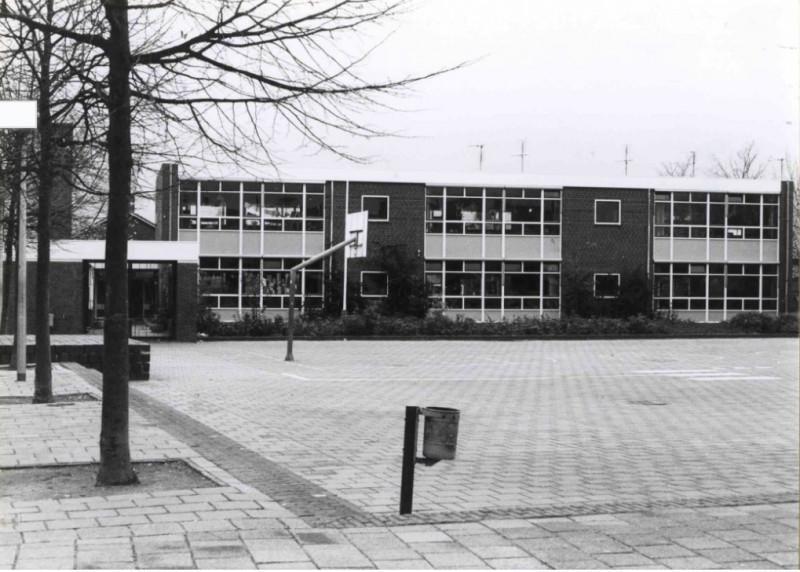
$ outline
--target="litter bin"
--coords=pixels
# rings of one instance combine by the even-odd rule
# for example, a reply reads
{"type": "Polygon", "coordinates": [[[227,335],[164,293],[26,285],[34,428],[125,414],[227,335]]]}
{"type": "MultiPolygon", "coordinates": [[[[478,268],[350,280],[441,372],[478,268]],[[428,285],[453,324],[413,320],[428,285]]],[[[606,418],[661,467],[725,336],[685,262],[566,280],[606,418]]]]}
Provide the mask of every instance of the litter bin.
{"type": "Polygon", "coordinates": [[[440,407],[426,407],[421,409],[424,417],[423,450],[423,456],[428,459],[451,460],[455,458],[457,442],[460,411],[456,409],[440,407]]]}

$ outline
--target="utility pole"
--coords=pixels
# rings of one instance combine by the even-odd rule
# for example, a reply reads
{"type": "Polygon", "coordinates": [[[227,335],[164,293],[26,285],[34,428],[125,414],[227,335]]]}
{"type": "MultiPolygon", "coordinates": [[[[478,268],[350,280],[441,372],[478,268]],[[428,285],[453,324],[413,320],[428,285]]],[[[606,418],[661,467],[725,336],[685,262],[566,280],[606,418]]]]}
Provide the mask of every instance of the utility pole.
{"type": "Polygon", "coordinates": [[[524,162],[525,158],[527,155],[525,152],[525,140],[521,141],[521,151],[519,154],[513,155],[520,157],[521,165],[521,173],[524,173],[524,162]]]}
{"type": "Polygon", "coordinates": [[[691,154],[692,178],[696,177],[695,176],[696,156],[696,155],[695,151],[691,151],[690,154],[691,154]]]}
{"type": "Polygon", "coordinates": [[[484,144],[474,144],[476,145],[471,145],[471,147],[477,147],[479,150],[479,171],[482,171],[483,161],[484,154],[483,156],[483,154],[484,144]]]}

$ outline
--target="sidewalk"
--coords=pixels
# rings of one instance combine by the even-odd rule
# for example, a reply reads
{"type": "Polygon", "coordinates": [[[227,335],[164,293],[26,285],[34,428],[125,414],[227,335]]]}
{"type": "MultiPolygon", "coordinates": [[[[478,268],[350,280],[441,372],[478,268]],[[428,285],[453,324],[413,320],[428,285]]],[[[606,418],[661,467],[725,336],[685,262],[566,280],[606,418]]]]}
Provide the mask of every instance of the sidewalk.
{"type": "MultiPolygon", "coordinates": [[[[191,389],[205,387],[201,381],[180,391],[158,380],[131,385],[131,447],[134,461],[183,458],[220,484],[215,487],[106,496],[33,501],[12,501],[0,497],[0,567],[19,569],[48,568],[234,568],[238,569],[389,568],[528,568],[797,568],[797,503],[795,494],[784,493],[766,465],[762,482],[747,472],[749,496],[731,488],[723,494],[645,500],[638,495],[601,499],[584,489],[581,502],[553,504],[506,505],[501,498],[487,498],[482,505],[455,511],[464,500],[437,498],[436,478],[412,517],[397,517],[394,492],[386,503],[360,503],[354,482],[344,483],[339,472],[329,469],[330,485],[318,463],[303,465],[303,439],[271,442],[260,426],[248,422],[246,406],[238,423],[231,419],[222,398],[196,397],[191,389]],[[265,450],[255,452],[255,439],[265,450]],[[249,425],[250,439],[241,437],[249,425]]],[[[37,405],[0,405],[0,468],[97,461],[100,401],[75,403],[66,408],[37,405]]],[[[78,367],[54,365],[54,389],[57,394],[90,393],[99,397],[96,374],[78,367]]],[[[32,382],[15,383],[13,371],[0,370],[0,396],[33,395],[32,382]]],[[[306,360],[305,380],[328,373],[306,360]]],[[[331,427],[359,422],[348,414],[331,427]]],[[[211,348],[197,345],[185,351],[210,352],[211,348]]],[[[286,384],[282,369],[271,372],[286,384]]],[[[239,372],[242,383],[249,383],[246,370],[239,372]]],[[[185,347],[167,345],[156,352],[185,347]]],[[[516,498],[525,499],[526,491],[518,491],[516,498]]],[[[385,481],[397,476],[387,470],[385,481]]],[[[337,432],[330,439],[347,437],[337,432]]],[[[335,469],[335,456],[327,461],[335,469]]]]}

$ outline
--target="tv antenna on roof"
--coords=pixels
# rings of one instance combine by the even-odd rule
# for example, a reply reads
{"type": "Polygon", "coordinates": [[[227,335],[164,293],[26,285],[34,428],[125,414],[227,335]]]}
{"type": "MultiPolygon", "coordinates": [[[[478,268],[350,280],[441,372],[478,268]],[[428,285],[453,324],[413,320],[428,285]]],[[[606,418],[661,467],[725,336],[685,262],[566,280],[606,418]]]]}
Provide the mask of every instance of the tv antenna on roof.
{"type": "Polygon", "coordinates": [[[482,171],[483,161],[484,153],[483,155],[484,144],[476,144],[474,145],[470,145],[470,147],[477,147],[479,150],[479,171],[482,171]]]}
{"type": "Polygon", "coordinates": [[[521,141],[521,152],[513,156],[521,157],[520,158],[521,173],[524,173],[524,161],[526,156],[528,156],[528,155],[525,151],[525,140],[521,141]]]}
{"type": "Polygon", "coordinates": [[[624,160],[617,162],[623,162],[624,164],[624,171],[626,177],[628,174],[628,164],[632,162],[634,160],[629,158],[629,145],[625,144],[625,156],[624,160]]]}

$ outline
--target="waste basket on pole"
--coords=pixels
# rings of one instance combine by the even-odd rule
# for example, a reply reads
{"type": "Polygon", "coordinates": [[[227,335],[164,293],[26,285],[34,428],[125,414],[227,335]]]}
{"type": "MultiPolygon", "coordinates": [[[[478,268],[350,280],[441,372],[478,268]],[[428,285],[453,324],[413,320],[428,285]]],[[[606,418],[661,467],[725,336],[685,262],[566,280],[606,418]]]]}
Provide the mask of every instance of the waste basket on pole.
{"type": "Polygon", "coordinates": [[[428,459],[447,460],[455,460],[460,414],[460,410],[442,407],[423,407],[421,411],[425,419],[424,423],[423,444],[423,456],[428,459]]]}

